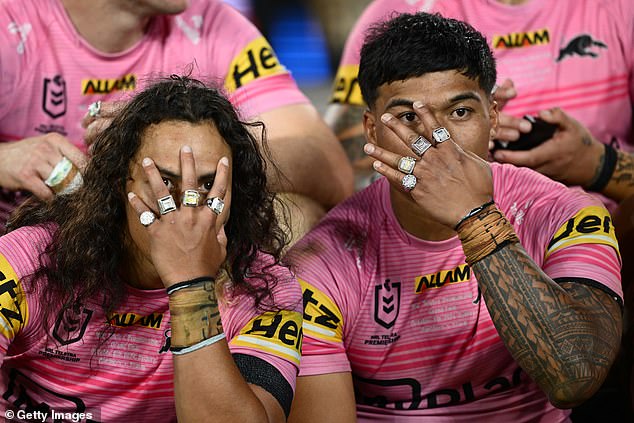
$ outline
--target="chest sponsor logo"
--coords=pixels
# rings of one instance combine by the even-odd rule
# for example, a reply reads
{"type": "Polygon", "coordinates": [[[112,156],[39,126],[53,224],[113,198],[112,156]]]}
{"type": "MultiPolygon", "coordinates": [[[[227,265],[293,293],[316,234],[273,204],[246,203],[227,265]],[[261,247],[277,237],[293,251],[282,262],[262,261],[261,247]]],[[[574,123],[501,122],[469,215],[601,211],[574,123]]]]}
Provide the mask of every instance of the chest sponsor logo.
{"type": "Polygon", "coordinates": [[[494,35],[492,44],[494,49],[524,48],[539,45],[545,45],[550,43],[550,35],[548,29],[541,29],[536,31],[524,32],[519,32],[502,35],[494,35]]]}
{"type": "Polygon", "coordinates": [[[96,410],[88,409],[82,398],[57,393],[39,384],[17,369],[9,369],[7,385],[2,397],[10,405],[10,409],[15,410],[14,415],[18,421],[40,421],[53,422],[70,421],[77,422],[81,421],[99,423],[100,413],[96,410]]]}
{"type": "Polygon", "coordinates": [[[298,366],[301,352],[302,334],[302,318],[301,313],[287,310],[283,310],[278,312],[268,312],[252,319],[230,343],[232,345],[243,346],[260,350],[276,356],[279,356],[293,362],[298,366]]]}
{"type": "Polygon", "coordinates": [[[114,313],[109,316],[108,321],[110,325],[118,327],[140,326],[155,329],[160,329],[162,324],[163,314],[161,313],[153,313],[149,315],[143,315],[138,313],[129,312],[125,313],[114,313]]]}
{"type": "Polygon", "coordinates": [[[259,78],[285,72],[285,68],[281,65],[273,50],[267,41],[263,37],[259,37],[247,45],[233,60],[230,65],[229,73],[225,81],[225,85],[228,91],[232,92],[254,80],[259,78]]]}
{"type": "Polygon", "coordinates": [[[55,119],[65,115],[67,108],[67,102],[66,83],[61,75],[57,75],[52,78],[45,78],[43,84],[43,93],[42,108],[45,113],[52,118],[55,119]]]}
{"type": "Polygon", "coordinates": [[[559,62],[568,57],[573,57],[575,56],[597,58],[599,55],[599,49],[606,49],[608,48],[606,44],[599,40],[594,39],[590,34],[582,34],[575,37],[568,42],[566,46],[559,51],[559,55],[556,61],[559,62]]]}
{"type": "Polygon", "coordinates": [[[391,282],[390,279],[386,279],[384,283],[375,286],[374,299],[374,321],[386,329],[392,328],[398,316],[400,308],[401,286],[401,282],[391,282]]]}
{"type": "Polygon", "coordinates": [[[415,293],[420,294],[429,289],[441,288],[445,285],[469,281],[471,277],[470,267],[466,264],[462,264],[453,269],[447,270],[441,270],[435,273],[420,276],[415,278],[415,293]]]}
{"type": "Polygon", "coordinates": [[[29,22],[21,25],[15,22],[10,22],[8,25],[8,29],[9,33],[17,35],[19,37],[19,41],[16,47],[16,50],[19,55],[23,55],[25,51],[25,47],[28,36],[31,32],[32,26],[29,22]]]}
{"type": "Polygon", "coordinates": [[[0,333],[8,339],[12,339],[18,331],[26,325],[28,318],[28,310],[24,292],[16,274],[4,257],[0,255],[0,333]]]}
{"type": "Polygon", "coordinates": [[[71,307],[65,308],[58,314],[53,331],[53,338],[58,341],[61,345],[68,345],[76,342],[82,339],[85,333],[88,324],[93,314],[92,310],[88,309],[81,305],[77,304],[71,307]]]}
{"type": "Polygon", "coordinates": [[[324,293],[315,287],[305,281],[300,279],[300,283],[303,293],[303,305],[304,309],[303,316],[303,329],[312,337],[333,342],[342,342],[343,336],[343,317],[337,305],[324,293]]]}
{"type": "Polygon", "coordinates": [[[136,89],[137,77],[133,74],[129,74],[121,77],[122,78],[108,79],[86,79],[82,80],[82,95],[107,94],[119,91],[133,91],[136,89]]]}
{"type": "Polygon", "coordinates": [[[365,104],[363,100],[358,81],[358,65],[344,65],[339,68],[335,78],[331,100],[332,103],[339,103],[363,106],[365,104]]]}
{"type": "Polygon", "coordinates": [[[608,211],[602,207],[593,206],[584,208],[573,217],[567,220],[565,224],[557,231],[549,243],[547,249],[546,257],[556,251],[569,246],[579,244],[604,244],[612,247],[618,252],[618,244],[611,218],[608,211]]]}
{"type": "Polygon", "coordinates": [[[353,375],[358,401],[363,404],[385,409],[405,410],[428,409],[451,406],[476,400],[485,395],[509,390],[521,385],[523,371],[518,367],[511,375],[495,377],[481,386],[474,386],[473,382],[467,381],[460,386],[446,387],[427,393],[423,393],[424,388],[418,380],[412,378],[392,379],[385,380],[364,378],[353,375]],[[371,396],[363,393],[376,390],[381,390],[377,395],[371,396]],[[396,398],[401,399],[389,402],[386,398],[396,398]]]}

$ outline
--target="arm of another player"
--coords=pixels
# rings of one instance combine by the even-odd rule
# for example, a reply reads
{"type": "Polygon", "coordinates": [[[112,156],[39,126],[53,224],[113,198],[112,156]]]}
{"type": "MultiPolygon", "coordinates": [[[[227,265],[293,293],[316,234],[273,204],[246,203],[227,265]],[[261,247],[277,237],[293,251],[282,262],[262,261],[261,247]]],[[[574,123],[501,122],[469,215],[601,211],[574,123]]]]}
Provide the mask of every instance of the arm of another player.
{"type": "Polygon", "coordinates": [[[289,418],[289,423],[356,422],[356,408],[351,372],[339,372],[326,374],[298,377],[295,397],[289,418]]]}

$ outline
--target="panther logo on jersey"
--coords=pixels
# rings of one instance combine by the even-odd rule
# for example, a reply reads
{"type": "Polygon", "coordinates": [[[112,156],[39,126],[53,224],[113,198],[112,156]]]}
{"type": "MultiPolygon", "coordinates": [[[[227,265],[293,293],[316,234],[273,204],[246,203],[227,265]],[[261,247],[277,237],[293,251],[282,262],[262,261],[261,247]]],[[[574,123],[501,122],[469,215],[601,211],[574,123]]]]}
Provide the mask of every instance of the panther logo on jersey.
{"type": "Polygon", "coordinates": [[[387,329],[392,328],[398,316],[400,307],[401,286],[401,282],[391,282],[390,279],[386,279],[384,283],[375,286],[374,305],[374,319],[378,324],[387,329]]]}

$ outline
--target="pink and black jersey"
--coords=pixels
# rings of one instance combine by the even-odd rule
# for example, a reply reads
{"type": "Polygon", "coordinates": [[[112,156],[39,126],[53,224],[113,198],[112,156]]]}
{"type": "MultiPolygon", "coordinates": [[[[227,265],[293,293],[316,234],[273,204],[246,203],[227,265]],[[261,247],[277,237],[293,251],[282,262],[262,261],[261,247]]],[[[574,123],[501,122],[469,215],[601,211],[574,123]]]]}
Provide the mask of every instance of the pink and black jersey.
{"type": "MultiPolygon", "coordinates": [[[[51,232],[41,227],[26,227],[13,231],[0,239],[0,412],[21,410],[32,411],[36,410],[60,413],[83,414],[83,421],[176,421],[173,386],[173,363],[170,351],[170,314],[165,289],[143,290],[127,287],[125,301],[107,316],[97,300],[67,308],[49,317],[50,323],[43,326],[42,291],[46,289],[46,282],[34,283],[28,276],[40,265],[39,253],[50,240],[51,232]]],[[[269,390],[268,382],[258,380],[264,374],[277,377],[274,395],[286,388],[292,399],[299,364],[301,340],[301,292],[297,282],[287,269],[277,266],[273,271],[278,281],[273,291],[273,299],[278,309],[274,311],[261,311],[255,308],[252,299],[240,296],[232,298],[220,308],[223,326],[230,349],[238,366],[246,380],[269,390]],[[264,366],[275,371],[262,372],[264,366]]]]}
{"type": "MultiPolygon", "coordinates": [[[[421,240],[410,235],[401,228],[390,206],[389,185],[385,177],[381,179],[332,210],[323,221],[292,249],[289,255],[302,285],[304,302],[304,340],[300,376],[350,371],[353,377],[359,421],[418,421],[447,422],[500,421],[549,423],[567,421],[569,412],[552,407],[544,394],[511,357],[495,329],[485,303],[480,297],[476,277],[466,262],[458,237],[436,242],[421,240]]],[[[580,190],[568,188],[528,169],[492,163],[495,202],[513,225],[522,245],[540,267],[554,280],[590,284],[606,291],[622,304],[622,291],[620,283],[620,258],[610,215],[601,204],[580,190]]]]}
{"type": "Polygon", "coordinates": [[[514,81],[518,95],[505,106],[504,111],[514,116],[533,115],[542,110],[558,106],[586,126],[597,139],[605,143],[612,143],[626,151],[634,151],[633,118],[634,88],[634,9],[630,0],[530,0],[521,5],[506,5],[494,0],[375,0],[358,20],[347,41],[334,84],[332,102],[362,105],[363,101],[356,79],[358,73],[359,55],[366,31],[374,22],[386,20],[398,13],[439,12],[444,16],[467,22],[488,38],[497,66],[499,83],[510,77],[514,81]]]}
{"type": "MultiPolygon", "coordinates": [[[[96,50],[83,39],[73,25],[60,0],[41,1],[29,0],[0,0],[0,142],[19,140],[52,132],[61,133],[80,148],[85,149],[81,121],[91,103],[99,100],[106,101],[126,99],[156,78],[177,74],[190,74],[194,78],[212,82],[223,89],[233,104],[246,120],[282,106],[308,102],[261,33],[244,17],[220,0],[190,0],[187,10],[177,15],[152,18],[145,36],[135,45],[122,53],[108,54],[96,50]]],[[[0,188],[0,234],[4,232],[4,224],[12,207],[12,197],[0,188]]]]}

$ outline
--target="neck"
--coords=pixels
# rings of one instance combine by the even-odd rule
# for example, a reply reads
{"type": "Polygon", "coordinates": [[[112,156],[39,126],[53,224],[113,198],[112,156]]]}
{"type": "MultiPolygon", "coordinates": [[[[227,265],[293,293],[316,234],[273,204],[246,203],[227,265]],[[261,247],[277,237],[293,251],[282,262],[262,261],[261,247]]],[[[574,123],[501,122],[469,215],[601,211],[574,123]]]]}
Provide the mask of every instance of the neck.
{"type": "Polygon", "coordinates": [[[116,53],[124,51],[134,45],[143,37],[151,16],[144,14],[143,10],[129,5],[130,3],[117,0],[94,0],[90,1],[80,0],[60,0],[69,17],[79,34],[94,48],[105,53],[116,53]]]}
{"type": "Polygon", "coordinates": [[[432,221],[426,216],[419,211],[419,208],[409,195],[392,189],[390,191],[390,198],[393,210],[397,220],[403,229],[414,237],[424,240],[431,241],[439,241],[448,239],[456,235],[456,232],[452,229],[432,221]]]}
{"type": "Polygon", "coordinates": [[[508,5],[520,5],[528,2],[531,0],[496,0],[500,3],[508,5]]]}

